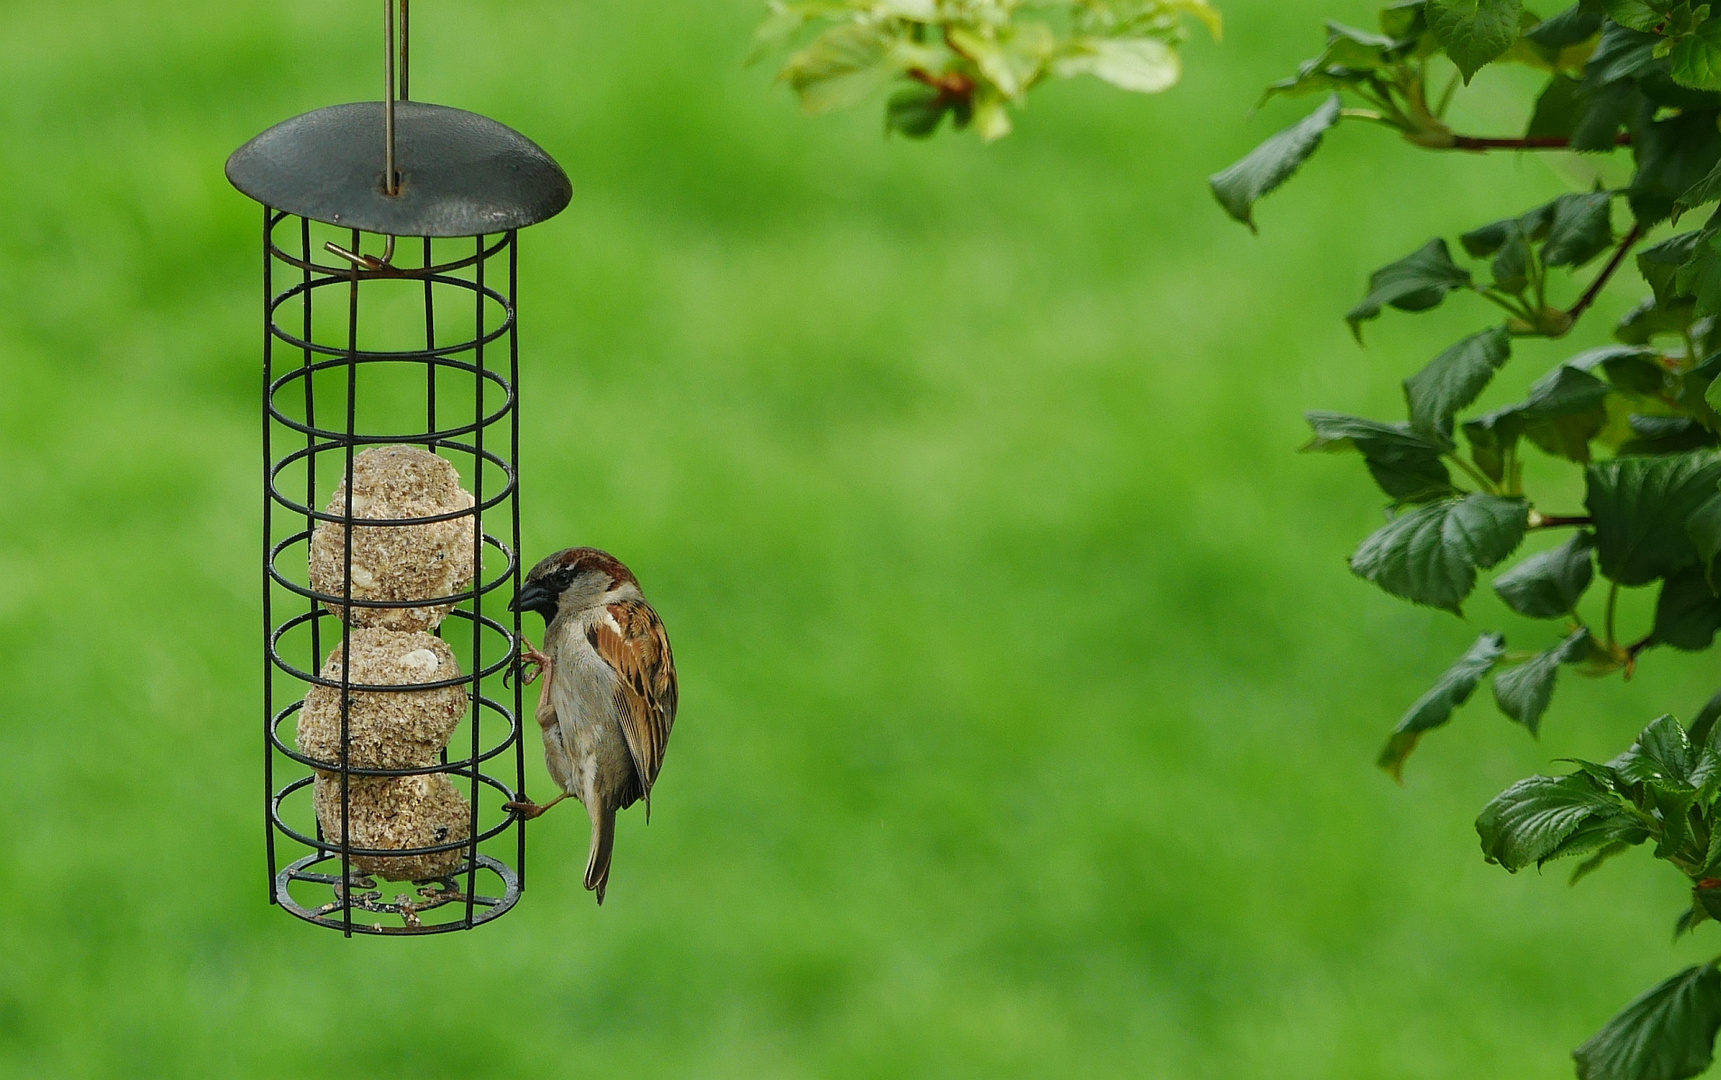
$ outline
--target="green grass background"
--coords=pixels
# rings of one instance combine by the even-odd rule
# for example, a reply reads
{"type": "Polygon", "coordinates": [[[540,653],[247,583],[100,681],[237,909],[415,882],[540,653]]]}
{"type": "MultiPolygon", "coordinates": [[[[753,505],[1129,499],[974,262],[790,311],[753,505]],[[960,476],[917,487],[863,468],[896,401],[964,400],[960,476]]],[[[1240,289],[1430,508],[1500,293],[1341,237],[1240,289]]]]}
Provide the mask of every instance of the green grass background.
{"type": "MultiPolygon", "coordinates": [[[[1539,745],[1497,716],[1485,692],[1417,755],[1400,790],[1370,765],[1389,723],[1482,628],[1538,648],[1553,637],[1479,594],[1464,620],[1399,604],[1350,577],[1342,560],[1381,512],[1356,461],[1295,456],[1305,407],[1395,414],[1399,380],[1444,344],[1494,318],[1474,302],[1380,321],[1359,351],[1340,320],[1374,265],[1582,182],[1557,161],[1420,153],[1380,132],[1341,128],[1301,180],[1263,205],[1259,239],[1221,216],[1203,179],[1301,111],[1283,102],[1247,118],[1260,86],[1318,48],[1320,16],[1370,23],[1356,0],[1230,0],[1225,42],[1193,41],[1184,85],[1152,99],[1082,81],[1040,90],[1006,142],[884,140],[876,106],[811,120],[745,56],[752,2],[415,4],[415,96],[486,112],[528,133],[564,162],[577,190],[569,211],[524,235],[525,553],[599,543],[633,564],[673,633],[684,697],[652,824],[625,815],[609,902],[600,912],[578,885],[587,837],[576,809],[533,824],[531,887],[514,914],[481,932],[415,941],[343,939],[266,907],[259,807],[257,553],[257,211],[222,179],[224,155],[259,129],[319,105],[377,96],[374,3],[6,3],[0,184],[0,1073],[22,1077],[1560,1077],[1568,1051],[1643,987],[1715,947],[1713,930],[1670,948],[1682,883],[1640,852],[1572,891],[1560,872],[1511,876],[1481,863],[1470,821],[1488,796],[1562,754],[1610,755],[1658,711],[1692,712],[1713,687],[1712,659],[1648,654],[1635,681],[1562,685],[1539,745]]],[[[1527,74],[1488,72],[1459,106],[1470,130],[1501,135],[1521,124],[1527,74]]],[[[1526,346],[1484,403],[1508,401],[1570,344],[1526,346]]],[[[1551,510],[1575,508],[1576,478],[1550,465],[1533,477],[1551,510]]],[[[1595,344],[1636,293],[1622,281],[1575,340],[1595,344]]]]}

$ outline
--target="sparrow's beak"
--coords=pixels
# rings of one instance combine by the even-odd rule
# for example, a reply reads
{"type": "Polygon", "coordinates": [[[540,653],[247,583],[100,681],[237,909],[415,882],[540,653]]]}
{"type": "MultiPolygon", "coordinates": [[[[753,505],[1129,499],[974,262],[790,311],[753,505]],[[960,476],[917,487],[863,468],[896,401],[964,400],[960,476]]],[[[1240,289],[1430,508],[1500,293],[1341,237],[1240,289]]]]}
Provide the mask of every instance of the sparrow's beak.
{"type": "Polygon", "coordinates": [[[529,580],[522,587],[509,607],[509,611],[520,612],[532,611],[554,606],[556,597],[539,582],[529,580]]]}

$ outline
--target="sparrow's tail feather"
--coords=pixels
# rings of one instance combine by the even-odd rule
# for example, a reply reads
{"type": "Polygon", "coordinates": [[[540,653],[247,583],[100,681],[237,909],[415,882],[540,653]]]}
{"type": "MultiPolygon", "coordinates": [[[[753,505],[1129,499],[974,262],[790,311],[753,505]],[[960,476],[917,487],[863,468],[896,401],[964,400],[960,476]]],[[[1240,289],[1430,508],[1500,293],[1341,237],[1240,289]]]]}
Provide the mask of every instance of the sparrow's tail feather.
{"type": "Polygon", "coordinates": [[[589,856],[583,885],[587,890],[594,891],[599,905],[603,903],[609,877],[615,830],[616,808],[598,806],[591,809],[592,836],[589,856]]]}

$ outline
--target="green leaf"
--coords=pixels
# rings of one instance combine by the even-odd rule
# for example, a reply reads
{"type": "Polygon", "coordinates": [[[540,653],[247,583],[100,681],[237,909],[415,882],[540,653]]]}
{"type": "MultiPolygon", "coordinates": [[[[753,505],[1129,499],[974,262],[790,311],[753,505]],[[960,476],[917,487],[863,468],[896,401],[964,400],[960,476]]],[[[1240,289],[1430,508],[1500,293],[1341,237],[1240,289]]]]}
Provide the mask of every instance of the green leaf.
{"type": "Polygon", "coordinates": [[[1684,86],[1702,90],[1721,90],[1721,22],[1712,18],[1696,27],[1694,31],[1677,42],[1670,53],[1671,71],[1674,80],[1684,86]]]}
{"type": "Polygon", "coordinates": [[[1580,771],[1596,782],[1602,789],[1612,791],[1619,794],[1625,794],[1629,786],[1620,780],[1611,766],[1576,758],[1560,759],[1578,765],[1580,771]]]}
{"type": "Polygon", "coordinates": [[[1426,11],[1431,31],[1468,82],[1479,69],[1505,52],[1518,37],[1522,7],[1520,0],[1428,0],[1426,11]]]}
{"type": "Polygon", "coordinates": [[[1449,495],[1453,490],[1449,473],[1441,457],[1444,448],[1442,444],[1402,423],[1387,423],[1331,412],[1312,411],[1306,414],[1315,436],[1303,451],[1339,452],[1352,449],[1360,452],[1371,475],[1384,492],[1399,502],[1417,502],[1449,495]]]}
{"type": "Polygon", "coordinates": [[[973,96],[972,115],[973,126],[984,142],[993,142],[1009,134],[1013,127],[1006,105],[1006,99],[996,90],[983,83],[973,96]]]}
{"type": "Polygon", "coordinates": [[[1692,510],[1685,523],[1685,531],[1695,546],[1698,556],[1698,564],[1704,571],[1706,580],[1712,589],[1721,584],[1721,574],[1717,574],[1718,561],[1721,557],[1721,492],[1709,495],[1692,510]]]}
{"type": "Polygon", "coordinates": [[[1656,604],[1652,637],[1656,643],[1670,645],[1683,651],[1700,651],[1710,648],[1717,630],[1721,630],[1721,598],[1713,593],[1703,571],[1695,567],[1670,576],[1663,580],[1656,604]]]}
{"type": "Polygon", "coordinates": [[[1587,655],[1591,644],[1588,629],[1580,628],[1560,644],[1536,654],[1524,662],[1495,674],[1493,687],[1496,703],[1502,713],[1512,720],[1525,726],[1533,736],[1538,734],[1540,720],[1549,705],[1560,665],[1581,661],[1587,655]]]}
{"type": "Polygon", "coordinates": [[[1665,18],[1665,10],[1660,10],[1643,0],[1602,0],[1602,5],[1609,17],[1621,25],[1637,31],[1646,32],[1654,30],[1665,18]]]}
{"type": "Polygon", "coordinates": [[[1372,34],[1329,21],[1327,25],[1327,45],[1319,57],[1300,63],[1297,76],[1271,85],[1263,98],[1263,102],[1276,94],[1296,95],[1353,88],[1389,68],[1403,50],[1401,42],[1389,37],[1372,34]]]}
{"type": "Polygon", "coordinates": [[[1688,913],[1691,917],[1688,921],[1683,915],[1675,934],[1676,941],[1681,932],[1688,932],[1704,921],[1713,919],[1715,909],[1721,909],[1721,889],[1713,887],[1707,888],[1697,886],[1692,889],[1693,904],[1688,913]]]}
{"type": "Polygon", "coordinates": [[[1525,132],[1526,137],[1571,138],[1587,110],[1587,104],[1582,97],[1580,80],[1556,71],[1537,98],[1531,119],[1525,132]]]}
{"type": "Polygon", "coordinates": [[[1600,369],[1614,388],[1627,392],[1646,395],[1659,395],[1666,390],[1666,371],[1660,363],[1661,353],[1657,350],[1640,346],[1612,345],[1587,350],[1566,361],[1566,366],[1592,373],[1600,369]]]}
{"type": "Polygon", "coordinates": [[[1318,61],[1324,67],[1337,67],[1358,70],[1384,70],[1391,65],[1398,43],[1392,36],[1373,33],[1333,21],[1327,21],[1327,45],[1318,61]]]}
{"type": "Polygon", "coordinates": [[[1597,870],[1608,861],[1617,856],[1631,850],[1633,843],[1625,840],[1614,840],[1603,845],[1587,859],[1575,868],[1567,884],[1574,885],[1597,870]]]}
{"type": "Polygon", "coordinates": [[[1671,715],[1663,715],[1650,723],[1639,734],[1629,749],[1610,762],[1609,766],[1622,781],[1629,784],[1652,784],[1657,783],[1688,786],[1699,761],[1697,749],[1691,744],[1688,733],[1671,715]]]}
{"type": "Polygon", "coordinates": [[[1585,826],[1598,825],[1622,830],[1641,825],[1640,820],[1613,795],[1582,772],[1560,777],[1533,776],[1517,782],[1490,801],[1475,821],[1485,859],[1515,873],[1522,868],[1558,857],[1562,844],[1585,826]]]}
{"type": "Polygon", "coordinates": [[[1703,1073],[1711,1064],[1716,1031],[1721,1028],[1721,975],[1711,963],[1685,969],[1636,998],[1573,1053],[1579,1080],[1683,1080],[1703,1073]]]}
{"type": "Polygon", "coordinates": [[[1579,44],[1595,36],[1601,28],[1603,13],[1588,3],[1576,3],[1569,8],[1539,23],[1530,29],[1523,32],[1523,36],[1548,49],[1562,49],[1579,44]]]}
{"type": "Polygon", "coordinates": [[[900,66],[892,62],[892,42],[885,30],[874,24],[844,23],[827,30],[802,50],[790,57],[780,75],[798,95],[804,112],[814,114],[858,103],[900,75],[900,66]]]}
{"type": "Polygon", "coordinates": [[[1679,294],[1693,298],[1693,314],[1700,316],[1721,313],[1721,234],[1704,229],[1693,250],[1690,259],[1678,269],[1675,278],[1675,288],[1679,294]]]}
{"type": "Polygon", "coordinates": [[[1686,909],[1682,911],[1676,922],[1673,938],[1676,943],[1682,936],[1691,932],[1704,921],[1708,921],[1710,916],[1706,908],[1708,898],[1701,896],[1699,890],[1693,889],[1693,903],[1686,909]]]}
{"type": "Polygon", "coordinates": [[[1627,812],[1619,816],[1597,817],[1587,821],[1560,843],[1545,861],[1588,853],[1619,845],[1632,846],[1643,842],[1650,835],[1641,818],[1627,812]]]}
{"type": "Polygon", "coordinates": [[[1398,597],[1461,614],[1460,605],[1474,588],[1477,569],[1492,567],[1516,549],[1527,527],[1527,505],[1523,499],[1480,493],[1457,499],[1448,499],[1405,512],[1366,538],[1349,562],[1354,573],[1398,597]]]}
{"type": "Polygon", "coordinates": [[[1453,711],[1467,701],[1481,680],[1494,666],[1504,653],[1504,637],[1498,633],[1483,633],[1463,656],[1441,675],[1432,687],[1417,700],[1403,716],[1377,758],[1377,765],[1401,781],[1403,765],[1425,732],[1448,722],[1453,711]]]}
{"type": "Polygon", "coordinates": [[[1524,435],[1546,452],[1580,463],[1588,463],[1590,459],[1588,443],[1604,428],[1607,419],[1604,402],[1608,392],[1607,384],[1589,373],[1563,363],[1533,384],[1528,399],[1517,409],[1524,423],[1524,435]]]}
{"type": "Polygon", "coordinates": [[[1594,538],[1588,531],[1579,531],[1560,546],[1527,558],[1495,579],[1492,587],[1506,604],[1519,614],[1540,619],[1563,617],[1573,611],[1593,580],[1594,538]]]}
{"type": "Polygon", "coordinates": [[[1540,242],[1546,238],[1553,219],[1555,203],[1550,202],[1533,208],[1516,217],[1500,219],[1460,235],[1460,243],[1468,254],[1477,259],[1493,255],[1515,236],[1520,236],[1533,242],[1540,242]]]}
{"type": "Polygon", "coordinates": [[[1623,343],[1645,345],[1657,335],[1678,335],[1683,333],[1693,318],[1694,301],[1671,296],[1666,300],[1659,300],[1653,297],[1647,297],[1620,319],[1614,331],[1615,338],[1623,343]]]}
{"type": "Polygon", "coordinates": [[[1217,200],[1230,216],[1256,230],[1251,210],[1255,203],[1285,182],[1318,148],[1324,134],[1340,118],[1341,98],[1335,93],[1309,116],[1272,136],[1237,163],[1209,178],[1209,185],[1217,200]]]}
{"type": "Polygon", "coordinates": [[[1510,337],[1503,327],[1484,330],[1463,339],[1443,351],[1415,375],[1404,381],[1404,389],[1413,427],[1441,433],[1449,441],[1455,414],[1473,403],[1510,356],[1510,337]]]}
{"type": "Polygon", "coordinates": [[[1024,90],[1024,78],[1033,75],[1032,71],[1017,71],[1010,56],[998,41],[958,27],[948,30],[948,38],[952,46],[973,61],[983,75],[1006,100],[1019,100],[1024,90]]]}
{"type": "Polygon", "coordinates": [[[1689,260],[1702,234],[1698,231],[1690,231],[1672,236],[1640,251],[1636,257],[1639,271],[1651,287],[1656,299],[1669,299],[1676,295],[1676,277],[1679,267],[1689,260]]]}
{"type": "Polygon", "coordinates": [[[1689,417],[1650,416],[1631,414],[1627,419],[1634,437],[1619,446],[1617,452],[1619,456],[1661,456],[1721,445],[1715,434],[1698,421],[1689,417]]]}
{"type": "Polygon", "coordinates": [[[1659,65],[1654,53],[1658,39],[1655,35],[1633,28],[1627,23],[1616,18],[1610,23],[1604,23],[1599,42],[1584,71],[1585,84],[1593,88],[1607,83],[1637,79],[1655,69],[1659,65]]]}
{"type": "Polygon", "coordinates": [[[1710,172],[1679,196],[1673,209],[1674,219],[1691,209],[1721,199],[1721,162],[1710,172]]]}
{"type": "Polygon", "coordinates": [[[1647,804],[1653,808],[1662,825],[1662,834],[1658,839],[1654,853],[1656,858],[1671,859],[1687,853],[1683,851],[1693,839],[1690,821],[1690,810],[1701,793],[1694,787],[1649,784],[1645,790],[1647,804]]]}
{"type": "MultiPolygon", "coordinates": [[[[1607,153],[1616,149],[1616,139],[1620,129],[1638,114],[1646,98],[1634,81],[1623,78],[1613,82],[1586,79],[1579,95],[1584,112],[1570,133],[1570,146],[1574,151],[1607,153]]],[[[1604,29],[1602,45],[1607,46],[1610,31],[1621,29],[1610,22],[1604,29]]],[[[1593,57],[1589,68],[1594,71],[1595,63],[1593,57]]],[[[1650,55],[1646,46],[1644,56],[1650,55]]]]}
{"type": "Polygon", "coordinates": [[[1593,520],[1600,569],[1605,576],[1625,586],[1638,586],[1699,564],[1698,549],[1686,532],[1686,523],[1700,504],[1714,494],[1721,477],[1721,457],[1710,451],[1649,458],[1631,457],[1593,464],[1587,472],[1587,505],[1593,520]]]}
{"type": "Polygon", "coordinates": [[[931,136],[951,106],[951,100],[938,90],[920,83],[914,83],[895,92],[886,103],[886,133],[894,131],[911,138],[923,139],[931,136]]]}
{"type": "Polygon", "coordinates": [[[770,13],[754,32],[752,48],[745,62],[749,64],[754,63],[764,55],[787,42],[813,15],[806,5],[792,5],[773,0],[768,6],[770,13]]]}
{"type": "Polygon", "coordinates": [[[1472,459],[1480,470],[1492,480],[1498,482],[1503,481],[1506,456],[1514,450],[1523,432],[1523,421],[1516,409],[1510,408],[1493,412],[1464,423],[1463,430],[1471,448],[1472,459]]]}
{"type": "Polygon", "coordinates": [[[1427,31],[1424,0],[1394,0],[1379,11],[1379,24],[1383,33],[1391,38],[1401,47],[1414,45],[1427,31]]]}
{"type": "Polygon", "coordinates": [[[1360,342],[1361,336],[1360,323],[1377,318],[1383,307],[1388,305],[1406,311],[1421,311],[1437,306],[1452,289],[1468,287],[1471,283],[1470,273],[1454,264],[1445,240],[1436,238],[1406,257],[1376,270],[1371,274],[1369,294],[1345,316],[1360,342]]]}
{"type": "Polygon", "coordinates": [[[1580,267],[1613,244],[1613,238],[1610,219],[1612,192],[1598,191],[1590,194],[1567,194],[1555,200],[1552,223],[1542,253],[1544,265],[1580,267]]]}
{"type": "Polygon", "coordinates": [[[1496,481],[1503,456],[1521,436],[1527,436],[1546,452],[1586,464],[1590,459],[1588,443],[1607,425],[1605,402],[1609,389],[1606,383],[1587,371],[1570,363],[1559,365],[1533,384],[1527,401],[1502,408],[1465,423],[1464,429],[1478,464],[1496,481]]]}
{"type": "Polygon", "coordinates": [[[1502,247],[1490,266],[1494,286],[1504,292],[1511,294],[1521,293],[1529,286],[1530,245],[1522,235],[1515,233],[1502,247]]]}
{"type": "Polygon", "coordinates": [[[1059,76],[1066,77],[1078,74],[1089,74],[1123,89],[1144,93],[1156,93],[1168,89],[1179,80],[1181,65],[1177,52],[1166,42],[1157,38],[1119,38],[1097,37],[1082,40],[1079,51],[1058,61],[1054,69],[1059,76]]]}
{"type": "MultiPolygon", "coordinates": [[[[1712,753],[1716,749],[1712,745],[1716,720],[1721,717],[1721,691],[1719,691],[1705,703],[1691,723],[1688,734],[1691,741],[1706,746],[1712,753]]],[[[1721,843],[1721,829],[1714,829],[1715,843],[1721,843]]],[[[1716,862],[1712,858],[1711,866],[1716,862]]]]}
{"type": "Polygon", "coordinates": [[[1652,225],[1669,217],[1677,199],[1706,177],[1721,161],[1721,130],[1717,130],[1717,112],[1711,109],[1683,113],[1660,120],[1634,124],[1632,149],[1637,161],[1637,171],[1627,191],[1628,200],[1637,219],[1643,225],[1652,225]]]}

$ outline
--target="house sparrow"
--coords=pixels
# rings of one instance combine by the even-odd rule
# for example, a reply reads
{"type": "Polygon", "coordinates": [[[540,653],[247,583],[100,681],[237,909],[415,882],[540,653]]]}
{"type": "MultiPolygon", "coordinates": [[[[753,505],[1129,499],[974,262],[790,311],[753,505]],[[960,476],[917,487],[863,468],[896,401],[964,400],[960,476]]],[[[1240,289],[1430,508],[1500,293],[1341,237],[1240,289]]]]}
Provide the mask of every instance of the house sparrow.
{"type": "Polygon", "coordinates": [[[521,661],[539,666],[524,682],[543,676],[536,716],[542,730],[548,771],[564,792],[549,803],[511,802],[506,806],[526,819],[535,818],[571,794],[584,804],[591,819],[592,837],[584,884],[602,904],[609,876],[616,812],[644,799],[649,823],[651,788],[660,771],[677,708],[678,688],[669,641],[658,615],[646,601],[633,574],[613,556],[594,548],[577,546],[551,555],[532,568],[509,610],[538,612],[546,620],[545,647],[541,653],[522,640],[521,661]]]}

